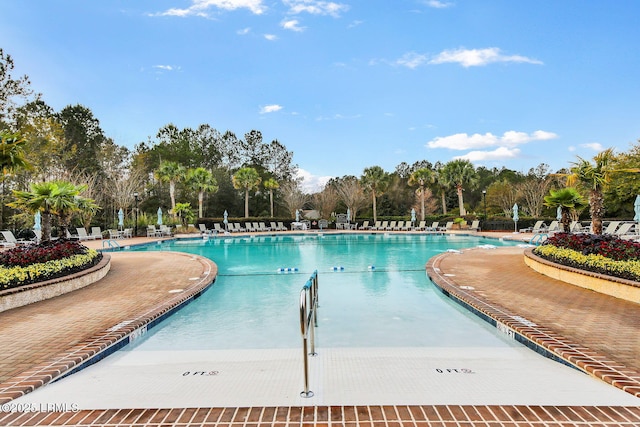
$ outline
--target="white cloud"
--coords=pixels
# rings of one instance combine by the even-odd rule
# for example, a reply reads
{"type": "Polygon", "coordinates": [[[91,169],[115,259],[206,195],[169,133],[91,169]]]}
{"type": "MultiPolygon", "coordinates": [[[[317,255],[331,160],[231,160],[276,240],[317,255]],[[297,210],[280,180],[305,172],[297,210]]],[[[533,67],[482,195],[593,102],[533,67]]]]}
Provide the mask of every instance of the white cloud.
{"type": "Polygon", "coordinates": [[[285,29],[298,32],[301,32],[305,30],[305,27],[300,27],[299,25],[299,21],[294,19],[290,19],[292,20],[285,20],[281,22],[281,26],[285,29]]]}
{"type": "Polygon", "coordinates": [[[170,65],[153,65],[152,68],[154,68],[166,71],[173,71],[174,69],[174,67],[170,65]]]}
{"type": "Polygon", "coordinates": [[[260,114],[264,114],[271,113],[279,111],[283,109],[283,107],[277,104],[270,104],[272,105],[267,105],[260,108],[260,114]]]}
{"type": "Polygon", "coordinates": [[[289,13],[293,14],[297,14],[305,12],[310,14],[319,15],[329,15],[335,17],[339,17],[341,12],[345,12],[349,9],[348,5],[330,1],[314,0],[283,0],[284,4],[289,7],[289,13]]]}
{"type": "Polygon", "coordinates": [[[427,61],[427,55],[419,54],[415,52],[409,52],[404,54],[401,58],[395,61],[396,65],[404,66],[411,69],[414,69],[421,65],[427,61]]]}
{"type": "Polygon", "coordinates": [[[424,2],[427,6],[434,8],[447,8],[454,5],[450,2],[446,2],[438,0],[428,0],[424,2]]]}
{"type": "Polygon", "coordinates": [[[349,28],[354,28],[363,24],[365,22],[361,20],[354,20],[346,27],[349,28]]]}
{"type": "Polygon", "coordinates": [[[191,6],[183,9],[173,8],[152,15],[157,16],[170,16],[185,17],[190,16],[209,17],[208,11],[213,8],[231,11],[238,9],[249,9],[252,13],[260,15],[266,11],[266,6],[263,5],[263,0],[191,0],[191,6]]]}
{"type": "Polygon", "coordinates": [[[237,31],[237,34],[241,35],[245,35],[250,33],[251,29],[250,27],[246,27],[246,28],[241,29],[237,31]]]}
{"type": "Polygon", "coordinates": [[[492,134],[493,133],[467,135],[467,133],[461,133],[443,137],[437,137],[427,143],[427,148],[446,148],[456,150],[463,150],[485,148],[494,146],[511,147],[533,141],[554,139],[558,137],[555,133],[543,131],[537,131],[530,134],[524,132],[510,131],[506,131],[501,138],[492,134]]]}
{"type": "Polygon", "coordinates": [[[604,147],[602,144],[595,142],[593,143],[588,143],[582,144],[579,146],[590,149],[597,152],[604,151],[604,147]]]}
{"type": "Polygon", "coordinates": [[[537,64],[542,64],[541,61],[518,55],[504,55],[499,48],[494,47],[483,49],[463,49],[445,50],[429,61],[430,64],[458,63],[464,67],[483,66],[491,63],[502,62],[513,62],[537,64]]]}
{"type": "Polygon", "coordinates": [[[510,159],[516,158],[520,153],[520,149],[516,148],[499,147],[495,150],[491,151],[472,151],[464,155],[454,157],[454,159],[459,159],[468,160],[472,162],[485,161],[505,160],[510,159]]]}
{"type": "Polygon", "coordinates": [[[270,41],[274,41],[277,40],[278,37],[276,35],[272,34],[264,34],[264,38],[270,41]]]}
{"type": "Polygon", "coordinates": [[[297,172],[296,177],[302,179],[301,185],[302,189],[305,193],[310,194],[322,191],[327,182],[334,177],[330,176],[320,176],[314,175],[310,172],[303,169],[299,168],[297,172]]]}

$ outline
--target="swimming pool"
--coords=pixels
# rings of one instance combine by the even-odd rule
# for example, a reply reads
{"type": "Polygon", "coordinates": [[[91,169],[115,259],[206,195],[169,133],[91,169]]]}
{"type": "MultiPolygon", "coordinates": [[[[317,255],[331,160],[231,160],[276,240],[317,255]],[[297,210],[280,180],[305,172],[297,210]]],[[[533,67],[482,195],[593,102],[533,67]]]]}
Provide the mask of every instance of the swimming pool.
{"type": "MultiPolygon", "coordinates": [[[[262,348],[293,348],[300,345],[298,294],[302,286],[313,271],[318,270],[320,307],[319,312],[318,344],[327,347],[448,347],[509,345],[494,329],[442,295],[431,283],[426,275],[424,265],[429,258],[438,253],[486,244],[488,240],[472,236],[369,234],[275,236],[178,241],[142,247],[137,250],[175,250],[202,255],[214,260],[220,266],[216,284],[198,299],[149,332],[145,338],[129,349],[154,351],[175,349],[194,350],[262,348]]],[[[510,244],[491,240],[494,245],[510,244]]]]}
{"type": "Polygon", "coordinates": [[[82,408],[167,408],[334,405],[428,404],[597,405],[637,405],[636,397],[533,352],[444,297],[427,278],[424,265],[429,257],[441,252],[482,245],[508,245],[512,243],[474,237],[385,234],[371,235],[320,235],[318,234],[179,241],[136,248],[147,251],[179,251],[211,257],[219,265],[219,280],[201,296],[127,346],[83,370],[17,399],[21,403],[44,404],[58,401],[82,408]],[[315,268],[320,276],[320,309],[316,351],[318,355],[310,358],[310,384],[314,397],[302,398],[303,380],[298,301],[300,289],[315,268]]]}

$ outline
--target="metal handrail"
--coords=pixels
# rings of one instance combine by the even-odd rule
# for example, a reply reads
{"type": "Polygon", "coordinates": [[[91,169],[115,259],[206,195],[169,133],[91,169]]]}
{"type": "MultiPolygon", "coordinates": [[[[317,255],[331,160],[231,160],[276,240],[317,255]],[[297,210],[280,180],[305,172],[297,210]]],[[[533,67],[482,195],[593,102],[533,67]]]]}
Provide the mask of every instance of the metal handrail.
{"type": "Polygon", "coordinates": [[[318,354],[315,351],[315,337],[314,330],[317,325],[318,289],[318,278],[316,269],[300,291],[300,321],[301,333],[303,341],[304,386],[304,390],[300,394],[301,397],[308,398],[314,396],[313,392],[309,390],[309,374],[308,355],[314,356],[318,354]],[[310,340],[310,351],[308,351],[308,343],[310,340]]]}

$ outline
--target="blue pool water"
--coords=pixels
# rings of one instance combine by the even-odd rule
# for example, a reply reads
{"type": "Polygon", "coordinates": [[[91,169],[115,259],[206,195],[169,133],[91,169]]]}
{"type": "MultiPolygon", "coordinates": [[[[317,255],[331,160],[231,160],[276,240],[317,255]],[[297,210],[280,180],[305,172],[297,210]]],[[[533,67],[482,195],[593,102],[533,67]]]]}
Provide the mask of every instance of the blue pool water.
{"type": "Polygon", "coordinates": [[[179,251],[205,256],[216,262],[220,270],[216,283],[199,298],[150,331],[132,347],[136,350],[195,350],[299,347],[301,342],[299,320],[299,294],[301,288],[314,270],[319,272],[319,326],[316,333],[318,345],[326,347],[459,347],[515,345],[499,335],[495,329],[442,295],[426,276],[425,265],[428,259],[441,252],[483,245],[509,245],[513,243],[485,239],[471,236],[376,234],[310,235],[219,238],[207,240],[177,241],[141,247],[135,250],[155,250],[179,251]]]}

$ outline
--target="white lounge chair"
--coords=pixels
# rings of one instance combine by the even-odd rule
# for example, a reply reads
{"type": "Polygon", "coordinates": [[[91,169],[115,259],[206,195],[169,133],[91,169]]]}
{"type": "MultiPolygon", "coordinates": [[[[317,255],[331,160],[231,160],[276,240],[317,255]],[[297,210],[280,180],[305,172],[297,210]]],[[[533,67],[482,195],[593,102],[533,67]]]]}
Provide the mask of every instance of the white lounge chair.
{"type": "Polygon", "coordinates": [[[201,233],[202,234],[211,235],[213,231],[214,230],[208,229],[207,229],[205,224],[199,223],[198,226],[201,233]]]}
{"type": "Polygon", "coordinates": [[[390,221],[385,229],[385,230],[389,231],[393,230],[396,226],[397,221],[390,221]]]}
{"type": "Polygon", "coordinates": [[[369,225],[369,221],[367,220],[368,221],[364,221],[362,225],[358,228],[361,230],[368,230],[372,228],[369,225]]]}
{"type": "Polygon", "coordinates": [[[156,229],[155,225],[148,225],[147,228],[147,237],[160,237],[161,235],[161,231],[158,229],[156,229]]]}
{"type": "Polygon", "coordinates": [[[214,231],[215,233],[219,233],[224,234],[226,232],[221,226],[219,223],[214,223],[214,231]]]}
{"type": "Polygon", "coordinates": [[[393,230],[399,231],[400,230],[404,227],[404,221],[398,221],[396,225],[393,228],[393,230]]]}
{"type": "Polygon", "coordinates": [[[92,227],[90,236],[93,236],[94,239],[103,239],[103,237],[102,232],[100,227],[92,227]]]}
{"type": "Polygon", "coordinates": [[[271,231],[271,228],[267,227],[265,223],[264,222],[260,222],[258,223],[259,229],[259,231],[267,232],[271,231]]]}
{"type": "Polygon", "coordinates": [[[546,224],[545,226],[544,221],[540,220],[538,220],[534,225],[533,227],[521,229],[520,231],[523,232],[531,232],[534,234],[540,233],[541,232],[545,232],[547,229],[546,224]]]}
{"type": "Polygon", "coordinates": [[[11,231],[2,231],[2,234],[4,238],[4,241],[0,241],[0,246],[4,247],[5,248],[12,248],[17,246],[18,245],[18,241],[17,240],[11,231]]]}
{"type": "Polygon", "coordinates": [[[439,231],[448,231],[452,230],[453,226],[453,221],[448,221],[444,227],[438,227],[439,231]]]}
{"type": "Polygon", "coordinates": [[[426,221],[422,220],[418,223],[418,224],[414,229],[414,230],[419,231],[426,231],[427,227],[426,225],[426,221]]]}
{"type": "Polygon", "coordinates": [[[614,234],[619,237],[627,235],[633,234],[631,231],[632,227],[634,227],[635,223],[624,223],[620,225],[620,226],[615,232],[614,234]]]}
{"type": "Polygon", "coordinates": [[[288,230],[286,226],[284,226],[283,222],[278,222],[278,231],[286,231],[288,230]]]}
{"type": "Polygon", "coordinates": [[[622,221],[611,221],[603,232],[603,234],[614,234],[621,222],[622,221]]]}
{"type": "Polygon", "coordinates": [[[480,221],[478,220],[474,220],[468,229],[476,231],[480,231],[480,221]]]}
{"type": "Polygon", "coordinates": [[[131,228],[125,228],[122,232],[121,234],[123,238],[133,238],[133,229],[131,228]]]}
{"type": "Polygon", "coordinates": [[[84,227],[76,227],[78,239],[81,241],[88,240],[95,240],[95,237],[91,235],[89,235],[84,227]]]}

